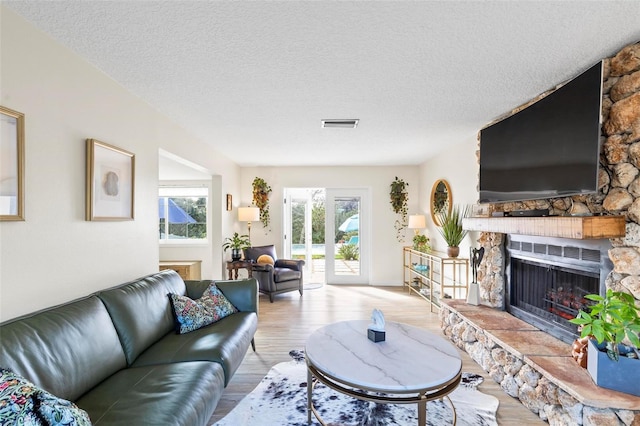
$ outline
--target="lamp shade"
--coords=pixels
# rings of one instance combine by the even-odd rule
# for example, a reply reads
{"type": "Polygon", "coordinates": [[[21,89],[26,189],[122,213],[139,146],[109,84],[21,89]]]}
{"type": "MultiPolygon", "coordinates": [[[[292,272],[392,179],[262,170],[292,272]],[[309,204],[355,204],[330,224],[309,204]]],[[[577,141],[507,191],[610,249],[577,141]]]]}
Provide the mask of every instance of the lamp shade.
{"type": "Polygon", "coordinates": [[[257,207],[238,207],[238,220],[242,222],[254,222],[260,220],[260,209],[257,207]]]}
{"type": "Polygon", "coordinates": [[[426,228],[426,219],[424,215],[410,215],[409,217],[408,224],[408,228],[411,229],[421,229],[426,228]]]}

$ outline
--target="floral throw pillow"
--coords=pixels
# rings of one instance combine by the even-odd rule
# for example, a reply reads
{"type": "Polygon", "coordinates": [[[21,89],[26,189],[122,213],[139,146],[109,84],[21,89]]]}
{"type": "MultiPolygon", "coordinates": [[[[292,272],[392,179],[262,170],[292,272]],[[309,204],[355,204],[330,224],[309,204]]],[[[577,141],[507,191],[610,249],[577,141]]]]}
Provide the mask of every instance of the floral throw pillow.
{"type": "Polygon", "coordinates": [[[38,387],[21,376],[3,367],[0,371],[0,425],[49,426],[90,426],[91,422],[87,413],[68,400],[61,399],[38,387]]]}
{"type": "Polygon", "coordinates": [[[186,296],[171,294],[168,295],[170,300],[176,322],[176,331],[180,334],[184,334],[213,323],[221,319],[238,311],[228,300],[213,282],[205,291],[200,299],[194,300],[186,296]]]}
{"type": "Polygon", "coordinates": [[[43,426],[35,411],[35,405],[34,400],[39,389],[33,384],[29,382],[25,379],[9,370],[2,368],[0,371],[0,425],[43,426]]]}
{"type": "Polygon", "coordinates": [[[86,412],[73,403],[67,400],[59,398],[42,389],[37,395],[36,410],[41,419],[45,420],[47,425],[56,426],[91,426],[91,420],[86,412]]]}

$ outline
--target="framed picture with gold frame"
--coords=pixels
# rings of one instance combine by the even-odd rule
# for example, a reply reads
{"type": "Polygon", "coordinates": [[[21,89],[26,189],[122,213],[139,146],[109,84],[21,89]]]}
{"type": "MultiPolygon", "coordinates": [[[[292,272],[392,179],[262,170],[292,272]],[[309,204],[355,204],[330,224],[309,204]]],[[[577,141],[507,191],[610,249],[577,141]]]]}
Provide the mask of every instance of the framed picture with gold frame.
{"type": "Polygon", "coordinates": [[[24,114],[5,107],[0,106],[0,221],[24,221],[24,175],[25,153],[25,133],[24,114]]]}
{"type": "Polygon", "coordinates": [[[109,221],[134,220],[135,160],[135,155],[125,150],[94,139],[87,139],[86,144],[87,167],[86,176],[86,221],[109,221]]]}

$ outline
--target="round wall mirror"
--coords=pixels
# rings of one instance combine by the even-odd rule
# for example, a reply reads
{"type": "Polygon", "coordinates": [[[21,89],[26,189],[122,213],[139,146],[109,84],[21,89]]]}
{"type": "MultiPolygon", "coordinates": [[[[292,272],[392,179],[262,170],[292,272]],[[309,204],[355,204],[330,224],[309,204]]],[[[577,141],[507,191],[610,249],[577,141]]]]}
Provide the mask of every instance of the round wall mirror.
{"type": "Polygon", "coordinates": [[[450,186],[446,180],[440,179],[435,182],[432,189],[430,201],[430,208],[432,220],[436,225],[440,226],[440,224],[437,217],[438,213],[443,211],[449,214],[452,208],[452,195],[450,186]]]}

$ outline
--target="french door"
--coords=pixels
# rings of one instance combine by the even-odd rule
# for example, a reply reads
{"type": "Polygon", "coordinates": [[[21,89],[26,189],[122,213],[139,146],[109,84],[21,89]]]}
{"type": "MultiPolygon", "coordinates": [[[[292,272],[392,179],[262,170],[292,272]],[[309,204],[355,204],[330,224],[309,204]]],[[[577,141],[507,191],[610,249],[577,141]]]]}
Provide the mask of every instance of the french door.
{"type": "Polygon", "coordinates": [[[360,188],[350,189],[328,188],[326,192],[325,237],[325,245],[326,263],[325,268],[326,280],[327,284],[369,284],[370,221],[369,190],[360,188]]]}
{"type": "Polygon", "coordinates": [[[312,214],[314,203],[314,195],[323,190],[311,188],[284,188],[284,198],[285,206],[284,211],[283,238],[284,258],[291,259],[293,258],[305,260],[304,273],[305,281],[309,281],[313,272],[313,250],[318,251],[318,245],[313,245],[312,230],[312,214]]]}

